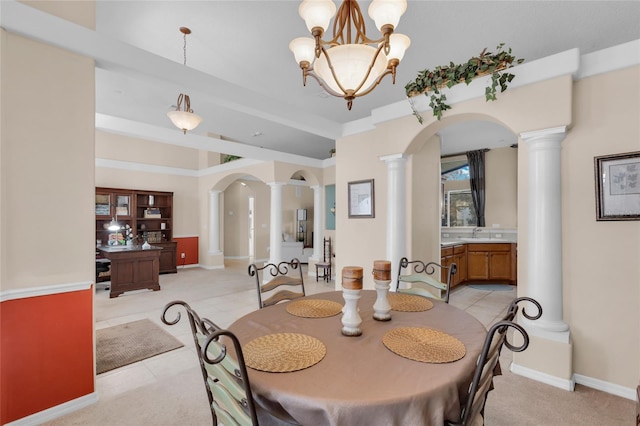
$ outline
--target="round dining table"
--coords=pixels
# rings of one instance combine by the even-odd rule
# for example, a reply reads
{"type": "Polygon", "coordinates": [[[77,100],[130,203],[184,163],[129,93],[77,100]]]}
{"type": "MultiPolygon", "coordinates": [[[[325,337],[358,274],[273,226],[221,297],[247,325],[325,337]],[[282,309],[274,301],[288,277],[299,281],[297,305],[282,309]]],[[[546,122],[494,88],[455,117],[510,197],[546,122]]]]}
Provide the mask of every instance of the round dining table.
{"type": "MultiPolygon", "coordinates": [[[[442,425],[445,419],[455,421],[459,419],[461,407],[465,400],[486,335],[486,328],[475,318],[464,311],[449,304],[434,300],[432,309],[417,312],[391,311],[391,321],[378,321],[373,318],[376,295],[375,290],[363,290],[358,305],[362,334],[358,336],[346,336],[342,334],[341,314],[322,318],[309,318],[292,315],[286,308],[290,302],[278,304],[252,312],[235,321],[229,328],[239,339],[243,347],[256,338],[277,333],[298,333],[318,339],[326,348],[326,355],[314,365],[294,372],[274,373],[248,368],[250,382],[255,401],[271,413],[305,426],[346,425],[383,426],[400,425],[442,425]],[[422,327],[443,332],[459,340],[464,346],[465,352],[462,358],[453,362],[438,363],[420,362],[400,356],[388,349],[383,342],[384,334],[398,327],[422,327]]],[[[341,290],[306,296],[306,299],[327,300],[345,304],[341,290]]]]}

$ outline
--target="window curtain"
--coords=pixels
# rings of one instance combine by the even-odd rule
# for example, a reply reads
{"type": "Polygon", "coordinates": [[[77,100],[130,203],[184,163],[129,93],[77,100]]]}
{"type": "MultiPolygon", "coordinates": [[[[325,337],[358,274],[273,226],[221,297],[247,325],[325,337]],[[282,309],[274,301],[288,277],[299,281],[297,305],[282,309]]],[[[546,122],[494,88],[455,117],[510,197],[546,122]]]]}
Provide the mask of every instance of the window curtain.
{"type": "Polygon", "coordinates": [[[477,224],[478,227],[484,227],[485,225],[485,153],[489,149],[481,149],[483,150],[470,151],[466,153],[469,165],[470,185],[472,198],[476,214],[477,224]]]}

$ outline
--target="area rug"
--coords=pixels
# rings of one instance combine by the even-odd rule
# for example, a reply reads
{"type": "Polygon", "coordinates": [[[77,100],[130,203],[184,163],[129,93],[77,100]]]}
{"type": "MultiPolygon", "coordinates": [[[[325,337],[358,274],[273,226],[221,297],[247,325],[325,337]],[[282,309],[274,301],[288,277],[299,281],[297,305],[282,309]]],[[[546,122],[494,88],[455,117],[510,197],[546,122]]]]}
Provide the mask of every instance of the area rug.
{"type": "Polygon", "coordinates": [[[515,289],[516,287],[511,285],[505,284],[470,284],[469,287],[479,290],[490,291],[507,291],[515,289]]]}
{"type": "Polygon", "coordinates": [[[96,330],[96,370],[99,374],[160,354],[185,346],[170,334],[148,319],[136,321],[102,329],[96,330]]]}

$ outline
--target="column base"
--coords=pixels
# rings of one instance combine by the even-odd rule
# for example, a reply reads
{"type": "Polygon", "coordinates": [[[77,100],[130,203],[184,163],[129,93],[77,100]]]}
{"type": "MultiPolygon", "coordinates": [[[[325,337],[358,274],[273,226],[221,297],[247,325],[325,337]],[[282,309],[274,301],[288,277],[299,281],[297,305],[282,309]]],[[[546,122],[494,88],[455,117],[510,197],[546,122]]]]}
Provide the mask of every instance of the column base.
{"type": "MultiPolygon", "coordinates": [[[[552,334],[566,334],[566,336],[557,336],[553,340],[539,335],[531,327],[527,327],[530,341],[527,349],[523,352],[513,354],[512,372],[565,390],[573,391],[575,384],[573,376],[572,355],[572,345],[569,332],[557,333],[552,334]]],[[[514,333],[514,344],[522,343],[522,338],[518,333],[514,333]]]]}

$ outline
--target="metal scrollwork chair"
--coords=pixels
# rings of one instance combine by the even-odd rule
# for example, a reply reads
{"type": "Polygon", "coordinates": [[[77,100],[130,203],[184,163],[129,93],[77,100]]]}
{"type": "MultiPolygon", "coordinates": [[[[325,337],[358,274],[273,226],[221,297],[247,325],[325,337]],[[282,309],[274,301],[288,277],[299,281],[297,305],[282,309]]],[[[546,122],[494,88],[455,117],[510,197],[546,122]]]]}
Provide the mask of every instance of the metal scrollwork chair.
{"type": "Polygon", "coordinates": [[[522,352],[529,346],[529,337],[526,331],[519,325],[510,321],[500,321],[491,326],[486,336],[482,351],[477,362],[474,376],[469,388],[466,402],[461,411],[460,418],[458,422],[448,420],[444,421],[446,426],[458,426],[483,425],[484,408],[488,392],[493,388],[493,382],[494,370],[498,362],[502,346],[507,346],[507,348],[514,352],[522,352]],[[523,341],[521,345],[517,346],[510,343],[507,339],[507,331],[510,326],[522,335],[523,341]]]}
{"type": "Polygon", "coordinates": [[[526,319],[531,320],[535,320],[539,319],[542,315],[542,308],[539,302],[533,298],[527,297],[518,297],[512,301],[508,308],[503,320],[510,321],[514,320],[518,312],[519,308],[518,303],[525,301],[532,303],[537,309],[537,315],[529,315],[523,307],[522,314],[526,319]]]}
{"type": "Polygon", "coordinates": [[[414,294],[439,300],[449,303],[450,287],[452,277],[457,271],[457,266],[454,262],[448,266],[444,266],[434,262],[430,262],[426,263],[419,260],[410,261],[404,256],[400,261],[397,278],[396,287],[396,291],[406,293],[414,294]],[[401,283],[411,284],[411,288],[400,288],[401,283]],[[446,273],[446,283],[440,282],[440,277],[446,273]],[[438,293],[434,295],[434,291],[438,293]]]}
{"type": "Polygon", "coordinates": [[[276,304],[282,301],[291,300],[305,296],[305,290],[302,272],[299,260],[294,258],[291,262],[281,262],[277,265],[269,263],[259,268],[254,264],[249,265],[248,270],[249,275],[256,278],[259,307],[259,309],[276,304]],[[282,286],[292,287],[295,291],[281,288],[282,286]],[[270,275],[271,279],[265,280],[270,275]],[[260,276],[262,271],[262,281],[260,276]],[[263,298],[267,292],[266,298],[263,298]]]}
{"type": "Polygon", "coordinates": [[[176,313],[175,319],[171,320],[167,318],[167,311],[174,306],[181,305],[187,312],[206,389],[214,426],[219,424],[228,425],[258,425],[256,409],[240,343],[237,338],[232,332],[222,329],[208,319],[199,317],[197,313],[186,303],[182,301],[173,301],[166,305],[160,318],[164,324],[171,325],[177,324],[181,317],[180,311],[176,313]],[[236,355],[236,360],[229,354],[225,342],[231,341],[236,355]]]}

